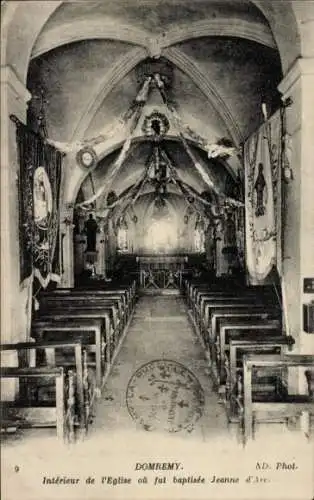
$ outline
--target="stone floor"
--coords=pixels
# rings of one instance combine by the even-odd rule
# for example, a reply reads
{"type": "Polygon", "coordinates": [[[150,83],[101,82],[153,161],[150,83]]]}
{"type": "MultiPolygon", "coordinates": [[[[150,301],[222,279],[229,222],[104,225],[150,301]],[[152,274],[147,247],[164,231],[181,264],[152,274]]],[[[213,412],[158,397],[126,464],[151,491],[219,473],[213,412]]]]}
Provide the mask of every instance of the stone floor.
{"type": "Polygon", "coordinates": [[[169,438],[169,433],[160,426],[156,435],[148,436],[143,427],[131,417],[127,407],[126,397],[127,387],[132,376],[141,366],[154,360],[170,360],[181,364],[193,373],[202,387],[204,398],[204,402],[202,415],[195,424],[193,430],[185,429],[178,432],[181,438],[191,442],[208,441],[222,437],[231,437],[231,432],[228,428],[224,409],[218,402],[217,394],[212,391],[207,362],[204,356],[202,348],[190,325],[183,300],[179,297],[167,296],[161,297],[145,296],[140,298],[127,336],[108,381],[102,398],[98,405],[95,422],[91,429],[88,439],[92,440],[101,432],[109,435],[113,432],[128,431],[134,434],[135,439],[140,439],[142,443],[146,441],[151,445],[152,441],[156,441],[155,447],[161,436],[169,438]]]}

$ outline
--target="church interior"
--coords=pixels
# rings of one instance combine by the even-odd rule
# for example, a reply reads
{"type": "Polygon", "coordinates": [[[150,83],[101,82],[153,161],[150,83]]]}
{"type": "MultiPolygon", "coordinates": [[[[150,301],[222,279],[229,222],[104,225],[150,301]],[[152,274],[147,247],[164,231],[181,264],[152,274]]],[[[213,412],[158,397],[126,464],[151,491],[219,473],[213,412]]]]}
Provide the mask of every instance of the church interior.
{"type": "Polygon", "coordinates": [[[313,205],[314,69],[314,3],[310,1],[180,0],[48,1],[2,1],[1,92],[1,397],[1,434],[6,455],[28,446],[75,446],[76,453],[93,446],[135,452],[140,445],[149,453],[153,446],[161,455],[164,441],[191,451],[194,446],[211,447],[216,443],[244,448],[277,439],[313,442],[314,388],[314,209],[313,205]]]}

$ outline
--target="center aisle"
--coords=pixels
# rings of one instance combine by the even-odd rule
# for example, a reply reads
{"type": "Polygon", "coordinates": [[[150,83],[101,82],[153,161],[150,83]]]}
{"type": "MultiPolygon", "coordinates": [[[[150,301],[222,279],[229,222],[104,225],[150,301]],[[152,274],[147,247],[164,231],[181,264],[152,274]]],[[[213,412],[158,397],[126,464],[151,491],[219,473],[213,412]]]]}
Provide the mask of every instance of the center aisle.
{"type": "MultiPolygon", "coordinates": [[[[138,302],[130,327],[105,386],[102,397],[97,406],[96,416],[87,439],[111,439],[113,434],[127,432],[128,446],[133,442],[132,436],[137,443],[140,438],[142,447],[147,440],[147,446],[158,445],[162,436],[176,436],[189,441],[206,442],[225,437],[231,438],[224,409],[218,402],[217,394],[213,391],[208,368],[203,349],[189,321],[184,300],[177,296],[142,296],[138,302]],[[181,365],[192,373],[191,383],[196,392],[190,395],[190,401],[185,401],[189,396],[185,390],[181,390],[181,398],[173,402],[173,411],[177,412],[172,426],[165,417],[169,414],[170,397],[155,394],[159,399],[158,409],[149,414],[145,400],[152,390],[145,378],[148,379],[151,367],[155,366],[155,375],[163,362],[149,364],[157,360],[171,361],[175,363],[166,363],[170,371],[168,384],[158,390],[167,392],[178,379],[172,372],[173,368],[181,365]],[[138,369],[149,362],[148,371],[139,376],[127,393],[129,381],[138,369]],[[141,412],[139,396],[140,391],[144,391],[143,408],[141,412]],[[135,414],[131,415],[133,406],[137,408],[135,414]],[[184,425],[190,418],[192,425],[184,425]],[[200,383],[201,389],[197,391],[200,383]],[[128,410],[127,398],[129,402],[128,410]]],[[[183,378],[188,373],[183,369],[183,378]]]]}

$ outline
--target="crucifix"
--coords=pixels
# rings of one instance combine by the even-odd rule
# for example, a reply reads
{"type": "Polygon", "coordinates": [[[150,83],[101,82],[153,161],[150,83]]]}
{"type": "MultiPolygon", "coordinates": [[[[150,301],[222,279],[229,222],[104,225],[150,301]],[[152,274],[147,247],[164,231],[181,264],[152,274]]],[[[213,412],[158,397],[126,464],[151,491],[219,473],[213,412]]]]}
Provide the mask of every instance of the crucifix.
{"type": "Polygon", "coordinates": [[[264,168],[262,163],[259,163],[258,168],[258,173],[254,187],[254,189],[256,192],[256,208],[255,213],[256,217],[263,216],[265,213],[264,197],[264,193],[266,185],[266,183],[263,171],[264,168]]]}

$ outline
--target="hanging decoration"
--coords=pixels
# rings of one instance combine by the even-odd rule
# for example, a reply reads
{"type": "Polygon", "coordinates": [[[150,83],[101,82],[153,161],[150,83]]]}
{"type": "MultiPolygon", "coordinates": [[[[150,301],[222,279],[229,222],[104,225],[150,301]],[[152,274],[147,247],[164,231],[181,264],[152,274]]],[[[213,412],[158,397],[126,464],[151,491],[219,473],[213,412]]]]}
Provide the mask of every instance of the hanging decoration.
{"type": "Polygon", "coordinates": [[[210,177],[204,166],[199,162],[196,159],[184,135],[184,131],[182,129],[181,121],[173,105],[169,101],[165,92],[163,80],[159,74],[155,74],[154,77],[158,88],[162,97],[164,103],[169,114],[169,120],[172,121],[176,129],[184,147],[188,155],[192,161],[194,166],[199,173],[201,177],[208,187],[212,189],[217,195],[224,196],[225,201],[234,206],[243,206],[243,203],[232,198],[225,196],[219,191],[210,177]]]}
{"type": "Polygon", "coordinates": [[[96,200],[105,192],[109,192],[112,183],[122,166],[126,158],[131,145],[133,133],[135,132],[140,118],[142,109],[147,100],[149,94],[150,88],[151,77],[147,77],[144,82],[139,92],[125,116],[125,119],[127,123],[128,135],[115,162],[114,163],[110,173],[106,178],[106,182],[102,185],[92,197],[80,204],[81,206],[90,204],[96,200]]]}
{"type": "Polygon", "coordinates": [[[167,134],[170,126],[169,121],[165,115],[157,111],[153,111],[150,115],[146,116],[143,123],[142,128],[143,133],[147,136],[150,137],[160,138],[167,134]]]}
{"type": "Polygon", "coordinates": [[[244,145],[246,182],[246,247],[247,251],[246,260],[251,284],[263,284],[273,267],[277,265],[277,245],[280,245],[280,233],[278,238],[279,221],[278,198],[280,190],[280,180],[281,135],[282,129],[279,111],[261,126],[258,131],[251,136],[244,145]]]}
{"type": "MultiPolygon", "coordinates": [[[[166,107],[168,116],[155,111],[144,120],[142,128],[146,135],[151,136],[156,140],[161,138],[168,130],[172,121],[181,140],[187,154],[190,158],[194,166],[207,186],[216,193],[216,195],[223,199],[224,204],[237,207],[245,205],[243,203],[231,197],[224,195],[216,186],[205,167],[196,159],[186,139],[185,134],[184,126],[179,117],[172,102],[167,95],[165,82],[162,76],[158,73],[153,73],[155,74],[146,76],[143,84],[138,94],[124,117],[128,131],[128,135],[115,162],[103,185],[87,200],[77,205],[79,207],[88,207],[98,199],[104,192],[108,192],[113,181],[120,170],[126,158],[130,148],[133,136],[139,122],[144,104],[146,103],[152,86],[155,85],[159,91],[166,107]]],[[[224,156],[228,156],[233,150],[232,144],[226,139],[221,139],[211,150],[210,157],[224,156]]],[[[78,161],[85,166],[90,165],[90,169],[94,168],[96,159],[94,150],[87,147],[78,152],[78,161]]],[[[163,181],[155,188],[159,193],[161,189],[166,189],[166,182],[163,181]]],[[[208,151],[209,145],[202,141],[198,137],[198,143],[208,151]]],[[[158,166],[160,175],[162,175],[163,170],[161,162],[158,166]]],[[[140,191],[148,179],[143,178],[140,191]]],[[[155,174],[155,180],[158,181],[158,176],[155,174]]],[[[132,203],[136,201],[138,194],[137,194],[132,203]]],[[[179,182],[176,178],[174,182],[179,182]]]]}
{"type": "Polygon", "coordinates": [[[33,272],[38,279],[42,287],[46,288],[50,280],[60,280],[58,236],[59,232],[59,201],[62,161],[63,154],[47,143],[43,137],[30,130],[15,117],[11,116],[16,125],[16,134],[20,166],[19,179],[19,228],[20,250],[20,275],[22,281],[33,272]]]}
{"type": "Polygon", "coordinates": [[[86,168],[90,169],[94,168],[98,161],[97,156],[97,155],[94,149],[89,146],[86,146],[77,153],[76,158],[78,164],[84,168],[86,168]]]}

